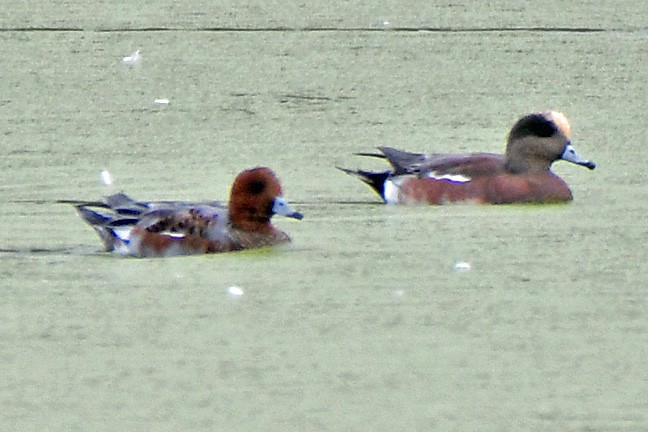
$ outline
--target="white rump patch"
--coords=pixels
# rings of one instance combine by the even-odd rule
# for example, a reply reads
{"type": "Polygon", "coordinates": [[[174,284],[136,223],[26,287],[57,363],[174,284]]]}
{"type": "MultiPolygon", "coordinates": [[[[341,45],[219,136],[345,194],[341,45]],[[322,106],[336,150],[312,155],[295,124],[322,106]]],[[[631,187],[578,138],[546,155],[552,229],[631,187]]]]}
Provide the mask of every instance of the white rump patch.
{"type": "Polygon", "coordinates": [[[386,204],[396,204],[399,202],[400,182],[400,178],[390,178],[385,181],[384,185],[383,198],[386,204]]]}
{"type": "Polygon", "coordinates": [[[471,181],[471,178],[469,177],[458,174],[449,174],[439,175],[434,172],[430,172],[428,175],[429,178],[436,180],[446,180],[457,183],[465,183],[471,181]]]}
{"type": "Polygon", "coordinates": [[[127,226],[125,227],[119,227],[113,228],[113,231],[118,238],[122,241],[126,243],[130,242],[130,237],[133,226],[127,226]]]}

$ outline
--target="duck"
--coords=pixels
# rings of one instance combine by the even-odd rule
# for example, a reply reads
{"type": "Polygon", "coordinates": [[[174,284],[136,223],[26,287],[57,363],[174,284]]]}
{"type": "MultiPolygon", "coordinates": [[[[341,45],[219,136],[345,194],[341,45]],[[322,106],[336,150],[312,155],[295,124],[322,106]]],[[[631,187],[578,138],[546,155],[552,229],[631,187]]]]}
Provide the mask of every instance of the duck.
{"type": "Polygon", "coordinates": [[[178,201],[137,201],[122,192],[111,194],[101,201],[67,201],[75,206],[80,217],[93,228],[102,240],[105,251],[127,256],[144,257],[164,257],[237,251],[274,245],[290,242],[290,237],[283,231],[272,225],[271,218],[276,214],[299,220],[303,219],[303,214],[293,210],[283,197],[281,184],[275,173],[269,167],[256,167],[240,172],[233,181],[227,205],[217,201],[194,202],[178,201]]]}
{"type": "Polygon", "coordinates": [[[562,160],[593,170],[597,164],[578,155],[571,141],[571,124],[563,113],[557,111],[532,112],[519,118],[509,131],[505,153],[429,154],[408,152],[389,147],[378,147],[379,153],[356,153],[356,155],[380,158],[388,161],[392,168],[384,171],[371,171],[336,167],[345,173],[355,176],[370,186],[386,204],[422,204],[439,205],[451,203],[498,204],[532,203],[536,204],[569,202],[573,200],[573,194],[564,180],[550,170],[554,162],[562,160]]]}

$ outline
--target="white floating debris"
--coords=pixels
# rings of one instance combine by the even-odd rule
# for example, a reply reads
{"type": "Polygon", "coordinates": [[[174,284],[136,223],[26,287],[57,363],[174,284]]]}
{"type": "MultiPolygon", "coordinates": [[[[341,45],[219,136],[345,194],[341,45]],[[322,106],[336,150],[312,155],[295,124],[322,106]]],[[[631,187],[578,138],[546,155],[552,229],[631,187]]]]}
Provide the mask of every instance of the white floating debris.
{"type": "Polygon", "coordinates": [[[118,192],[117,190],[117,186],[113,177],[111,173],[107,170],[101,170],[99,178],[101,186],[100,193],[105,196],[109,196],[114,194],[118,192]]]}
{"type": "Polygon", "coordinates": [[[102,170],[100,174],[100,180],[103,185],[108,186],[112,186],[114,182],[113,176],[110,172],[106,170],[102,170]]]}
{"type": "Polygon", "coordinates": [[[160,99],[155,99],[154,102],[157,105],[161,106],[165,106],[169,105],[170,102],[169,99],[165,98],[158,98],[160,99]]]}
{"type": "Polygon", "coordinates": [[[460,261],[456,263],[455,263],[454,267],[455,271],[459,271],[462,272],[471,270],[471,266],[470,263],[464,261],[460,261]]]}
{"type": "Polygon", "coordinates": [[[133,65],[137,64],[140,60],[141,59],[140,50],[138,50],[133,53],[128,56],[127,56],[122,59],[122,63],[126,64],[127,65],[133,65]]]}
{"type": "Polygon", "coordinates": [[[241,287],[237,286],[232,286],[228,288],[228,291],[229,295],[235,297],[239,297],[243,295],[243,290],[241,287]]]}

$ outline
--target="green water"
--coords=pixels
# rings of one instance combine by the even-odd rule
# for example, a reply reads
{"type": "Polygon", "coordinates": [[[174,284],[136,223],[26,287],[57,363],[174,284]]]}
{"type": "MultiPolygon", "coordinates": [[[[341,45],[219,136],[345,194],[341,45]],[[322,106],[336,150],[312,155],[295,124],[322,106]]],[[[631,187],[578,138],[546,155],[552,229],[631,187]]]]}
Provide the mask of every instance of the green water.
{"type": "Polygon", "coordinates": [[[1,17],[3,58],[0,74],[0,129],[3,134],[0,164],[0,384],[1,430],[209,431],[213,430],[484,431],[648,431],[648,313],[645,239],[648,235],[645,159],[648,11],[643,2],[588,2],[562,8],[559,2],[479,6],[440,2],[322,3],[178,4],[162,1],[141,8],[134,4],[41,3],[26,11],[7,4],[1,17]],[[561,109],[572,121],[575,148],[599,165],[593,172],[564,163],[554,168],[571,186],[576,200],[563,206],[502,206],[384,207],[366,186],[334,169],[334,165],[380,168],[381,163],[351,156],[383,144],[414,151],[502,151],[507,130],[520,114],[544,109],[561,109]],[[97,199],[99,171],[109,168],[123,189],[140,199],[225,199],[236,172],[258,164],[271,166],[282,180],[287,199],[306,216],[302,222],[277,218],[275,223],[292,235],[293,244],[272,250],[172,259],[125,259],[101,253],[98,237],[60,199],[97,199]],[[601,32],[537,31],[454,31],[464,28],[591,27],[601,32]],[[203,27],[285,28],[281,31],[204,31],[203,27]],[[83,31],[5,31],[28,26],[69,27],[83,31]],[[128,68],[120,60],[140,48],[141,65],[128,68]],[[395,27],[452,27],[449,31],[402,32],[395,27]],[[155,26],[174,27],[174,31],[119,31],[155,26]],[[244,290],[240,298],[227,294],[232,285],[244,290]],[[167,97],[171,104],[163,109],[152,101],[167,97]],[[469,271],[455,271],[457,262],[469,262],[469,271]]]}

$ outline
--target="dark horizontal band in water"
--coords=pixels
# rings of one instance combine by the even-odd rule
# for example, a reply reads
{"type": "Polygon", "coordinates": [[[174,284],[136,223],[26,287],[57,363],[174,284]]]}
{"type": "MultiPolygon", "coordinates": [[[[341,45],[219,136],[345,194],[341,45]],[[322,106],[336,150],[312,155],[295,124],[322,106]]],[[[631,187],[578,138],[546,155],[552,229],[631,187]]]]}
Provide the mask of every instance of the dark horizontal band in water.
{"type": "Polygon", "coordinates": [[[473,33],[528,32],[556,32],[579,33],[614,32],[630,32],[637,31],[637,29],[596,28],[584,27],[477,27],[473,28],[451,27],[394,27],[390,26],[364,27],[288,27],[279,26],[275,27],[156,27],[95,28],[67,27],[0,27],[0,32],[82,32],[86,31],[107,33],[114,32],[251,32],[375,32],[423,32],[446,33],[473,33]]]}

